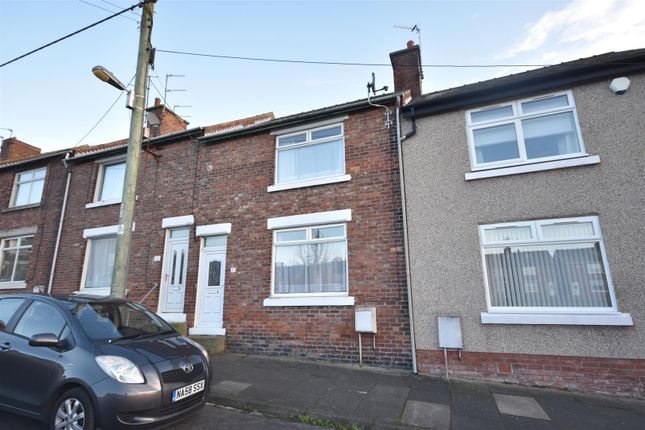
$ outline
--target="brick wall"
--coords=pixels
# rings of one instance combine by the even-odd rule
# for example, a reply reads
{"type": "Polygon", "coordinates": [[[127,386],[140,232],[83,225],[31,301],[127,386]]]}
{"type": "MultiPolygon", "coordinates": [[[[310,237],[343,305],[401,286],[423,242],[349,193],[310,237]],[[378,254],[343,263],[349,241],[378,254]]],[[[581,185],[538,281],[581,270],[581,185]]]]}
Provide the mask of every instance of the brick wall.
{"type": "MultiPolygon", "coordinates": [[[[624,396],[645,397],[645,359],[620,359],[545,355],[463,352],[460,360],[457,352],[451,351],[448,355],[449,376],[465,379],[479,379],[541,387],[624,396]]],[[[417,350],[418,370],[423,374],[443,376],[445,372],[443,351],[434,350],[417,350]]]]}
{"type": "MultiPolygon", "coordinates": [[[[356,298],[356,305],[376,305],[378,329],[375,349],[369,335],[364,338],[364,360],[367,364],[407,368],[411,364],[399,176],[395,128],[388,132],[384,127],[382,109],[350,114],[345,123],[345,146],[346,172],[353,176],[350,182],[269,193],[266,188],[273,184],[275,159],[275,137],[266,132],[209,145],[200,145],[191,140],[150,148],[159,158],[142,152],[135,214],[136,230],[133,235],[129,271],[129,298],[139,300],[161,277],[162,261],[154,262],[154,255],[163,259],[165,232],[161,227],[162,218],[194,214],[196,225],[232,223],[232,231],[228,238],[224,306],[224,324],[229,350],[264,354],[297,356],[340,362],[358,362],[358,338],[354,330],[354,308],[350,306],[330,307],[263,307],[263,300],[270,296],[272,247],[272,233],[267,228],[267,218],[351,208],[353,220],[348,223],[349,294],[356,298]]],[[[56,292],[71,292],[79,289],[86,243],[82,236],[83,229],[117,224],[119,205],[86,209],[85,204],[92,201],[98,166],[94,159],[73,164],[72,190],[63,235],[62,253],[55,282],[56,292]]],[[[191,327],[194,321],[200,241],[191,228],[184,312],[191,327]]],[[[145,304],[155,310],[159,301],[159,289],[147,298],[145,304]]]]}
{"type": "Polygon", "coordinates": [[[54,250],[66,178],[66,171],[60,159],[55,159],[46,164],[20,166],[0,171],[0,230],[16,229],[26,227],[37,227],[37,232],[34,236],[29,267],[26,277],[26,289],[16,290],[9,290],[1,289],[0,293],[11,293],[29,291],[35,286],[47,287],[54,250]],[[45,167],[46,165],[47,170],[42,197],[40,205],[21,208],[9,208],[12,190],[16,174],[28,170],[45,167]]]}

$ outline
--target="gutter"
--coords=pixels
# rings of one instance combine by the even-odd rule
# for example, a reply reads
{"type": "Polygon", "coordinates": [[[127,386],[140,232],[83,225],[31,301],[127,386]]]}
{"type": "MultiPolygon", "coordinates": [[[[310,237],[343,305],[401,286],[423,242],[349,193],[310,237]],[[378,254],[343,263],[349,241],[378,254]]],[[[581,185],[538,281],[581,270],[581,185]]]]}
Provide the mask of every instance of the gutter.
{"type": "Polygon", "coordinates": [[[409,105],[405,107],[403,115],[407,118],[421,117],[478,105],[497,102],[501,100],[515,98],[534,93],[541,93],[562,88],[567,88],[618,76],[644,72],[645,68],[643,61],[645,57],[641,56],[630,59],[631,63],[614,63],[580,66],[551,71],[542,69],[528,71],[522,76],[511,75],[504,77],[437,92],[437,96],[414,101],[409,105]]]}
{"type": "MultiPolygon", "coordinates": [[[[209,144],[218,142],[247,135],[259,133],[265,131],[288,127],[301,124],[305,124],[315,119],[317,120],[336,116],[340,114],[358,111],[370,108],[370,104],[368,99],[362,99],[356,101],[303,113],[288,116],[261,123],[256,125],[240,128],[227,133],[223,133],[207,134],[197,139],[200,144],[209,144]]],[[[375,97],[371,100],[376,103],[386,103],[397,100],[401,97],[398,93],[394,93],[375,97]]]]}
{"type": "Polygon", "coordinates": [[[61,237],[67,202],[69,188],[71,180],[71,171],[67,165],[67,161],[69,158],[70,152],[68,152],[63,160],[63,163],[67,172],[67,177],[59,223],[55,246],[50,273],[47,291],[47,294],[51,294],[56,266],[61,237]]]}
{"type": "Polygon", "coordinates": [[[416,124],[411,132],[401,137],[400,113],[401,98],[397,94],[397,102],[396,115],[397,127],[396,131],[397,135],[397,143],[399,167],[402,207],[402,214],[405,258],[406,274],[406,281],[408,301],[408,307],[410,327],[410,335],[412,359],[412,369],[414,374],[418,374],[416,351],[416,346],[414,326],[413,298],[411,288],[411,274],[410,267],[408,235],[406,202],[405,191],[405,180],[403,159],[401,142],[416,133],[416,124]]]}
{"type": "MultiPolygon", "coordinates": [[[[203,135],[204,131],[203,126],[194,128],[179,132],[155,137],[151,139],[146,139],[142,141],[141,150],[144,150],[144,145],[147,144],[161,145],[170,143],[187,138],[194,138],[203,135]]],[[[88,151],[72,157],[68,160],[73,162],[79,160],[103,157],[108,154],[121,152],[125,152],[127,149],[127,142],[121,145],[96,151],[88,151]]]]}

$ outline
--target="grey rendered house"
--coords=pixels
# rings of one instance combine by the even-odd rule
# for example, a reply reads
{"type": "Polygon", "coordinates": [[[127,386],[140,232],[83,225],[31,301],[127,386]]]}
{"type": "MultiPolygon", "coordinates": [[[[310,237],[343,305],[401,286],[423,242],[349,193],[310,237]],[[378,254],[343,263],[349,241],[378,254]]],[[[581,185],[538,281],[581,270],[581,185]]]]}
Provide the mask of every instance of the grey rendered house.
{"type": "Polygon", "coordinates": [[[447,369],[452,376],[642,397],[645,390],[645,49],[610,53],[415,97],[404,110],[408,130],[417,130],[403,142],[403,152],[416,358],[419,373],[444,374],[444,354],[438,344],[438,316],[459,318],[464,349],[448,352],[447,369]]]}

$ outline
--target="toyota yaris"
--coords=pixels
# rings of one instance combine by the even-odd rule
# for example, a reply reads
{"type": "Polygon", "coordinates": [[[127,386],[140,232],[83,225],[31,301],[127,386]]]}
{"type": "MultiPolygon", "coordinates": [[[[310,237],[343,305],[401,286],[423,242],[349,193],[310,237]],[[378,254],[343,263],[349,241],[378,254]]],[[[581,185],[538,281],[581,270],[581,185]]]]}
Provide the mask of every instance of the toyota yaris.
{"type": "Polygon", "coordinates": [[[51,429],[77,430],[143,428],[155,428],[177,422],[205,404],[208,393],[211,373],[208,353],[202,346],[178,333],[157,315],[140,305],[121,299],[77,295],[63,298],[39,295],[0,295],[0,408],[40,419],[48,423],[51,429]]]}

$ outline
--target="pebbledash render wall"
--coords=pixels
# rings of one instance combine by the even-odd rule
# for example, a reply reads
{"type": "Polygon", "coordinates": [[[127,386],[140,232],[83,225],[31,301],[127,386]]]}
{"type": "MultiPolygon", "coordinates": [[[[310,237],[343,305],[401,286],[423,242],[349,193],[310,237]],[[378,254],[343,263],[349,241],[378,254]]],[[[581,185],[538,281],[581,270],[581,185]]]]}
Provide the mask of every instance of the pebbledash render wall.
{"type": "Polygon", "coordinates": [[[624,95],[616,95],[608,89],[610,78],[572,88],[586,153],[600,156],[600,164],[466,181],[463,177],[470,169],[465,109],[416,118],[417,134],[404,142],[404,157],[417,356],[420,373],[439,374],[444,373],[443,356],[438,347],[437,316],[458,316],[461,320],[464,350],[461,358],[450,352],[449,369],[453,377],[480,378],[533,385],[645,397],[645,274],[643,262],[645,251],[645,175],[645,74],[630,75],[631,86],[624,95]],[[528,220],[585,216],[599,217],[619,312],[630,313],[634,326],[518,325],[483,324],[479,315],[487,310],[478,225],[528,220]]]}
{"type": "MultiPolygon", "coordinates": [[[[266,191],[274,182],[276,136],[269,130],[213,143],[201,143],[194,139],[186,139],[160,146],[150,145],[149,152],[142,153],[128,281],[128,298],[139,301],[161,279],[162,261],[155,261],[155,255],[163,259],[166,230],[162,228],[162,219],[193,214],[195,222],[190,228],[190,234],[184,311],[190,328],[194,324],[200,247],[200,238],[195,236],[195,226],[225,223],[232,223],[227,242],[223,317],[228,350],[273,355],[294,356],[338,362],[358,362],[358,337],[354,329],[354,306],[267,307],[262,304],[271,294],[272,232],[266,227],[269,218],[348,209],[352,210],[352,220],[347,222],[349,295],[355,298],[355,305],[376,306],[378,330],[374,349],[369,335],[364,338],[364,361],[368,364],[409,369],[411,362],[399,176],[395,127],[385,130],[382,109],[370,108],[345,114],[344,126],[346,174],[351,175],[351,181],[273,192],[266,191]]],[[[84,229],[117,224],[119,205],[85,208],[94,195],[100,158],[72,162],[72,182],[54,289],[56,293],[79,291],[87,242],[82,236],[84,229]]],[[[159,301],[159,288],[144,301],[146,306],[156,310],[159,301]]],[[[312,124],[322,118],[311,117],[312,124]]]]}

